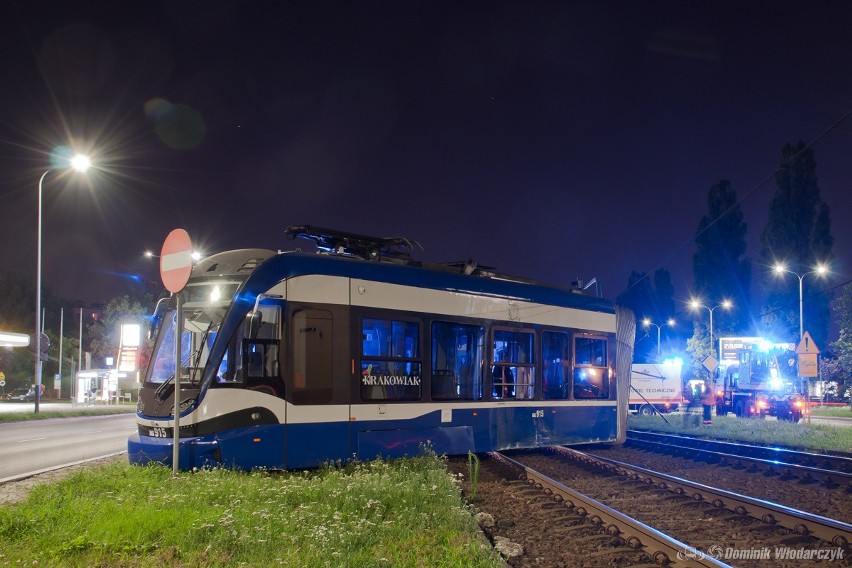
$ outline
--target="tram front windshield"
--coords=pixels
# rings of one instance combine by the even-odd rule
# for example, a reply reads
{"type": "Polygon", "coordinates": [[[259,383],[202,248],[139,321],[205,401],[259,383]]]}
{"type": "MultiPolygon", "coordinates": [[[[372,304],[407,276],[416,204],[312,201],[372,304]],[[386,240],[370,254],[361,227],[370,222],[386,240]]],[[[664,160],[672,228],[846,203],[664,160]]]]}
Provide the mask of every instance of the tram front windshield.
{"type": "MultiPolygon", "coordinates": [[[[181,336],[181,366],[183,370],[182,380],[196,383],[200,381],[204,367],[226,311],[224,306],[208,306],[183,309],[183,330],[181,336]]],[[[173,306],[163,313],[158,339],[152,358],[148,383],[161,383],[174,380],[176,356],[175,342],[177,323],[177,311],[173,306]]]]}

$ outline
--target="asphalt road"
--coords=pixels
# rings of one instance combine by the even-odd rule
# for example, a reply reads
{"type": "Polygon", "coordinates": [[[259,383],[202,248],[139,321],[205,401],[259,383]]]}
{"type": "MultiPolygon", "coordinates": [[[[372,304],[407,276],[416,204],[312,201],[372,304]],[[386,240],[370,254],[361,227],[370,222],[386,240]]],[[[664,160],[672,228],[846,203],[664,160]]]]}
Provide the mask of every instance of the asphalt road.
{"type": "MultiPolygon", "coordinates": [[[[134,412],[116,415],[49,419],[0,424],[0,482],[56,467],[126,451],[128,438],[136,429],[136,417],[134,412]]],[[[1,407],[12,406],[7,403],[1,407]]]]}

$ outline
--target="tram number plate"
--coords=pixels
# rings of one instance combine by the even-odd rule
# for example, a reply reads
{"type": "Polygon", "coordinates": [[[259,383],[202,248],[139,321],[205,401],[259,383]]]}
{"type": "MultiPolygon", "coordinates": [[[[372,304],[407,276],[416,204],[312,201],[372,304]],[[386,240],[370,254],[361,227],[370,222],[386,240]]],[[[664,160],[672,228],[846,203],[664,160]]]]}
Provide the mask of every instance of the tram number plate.
{"type": "Polygon", "coordinates": [[[160,427],[153,427],[149,429],[149,435],[153,437],[164,438],[168,437],[168,434],[166,428],[160,427]]]}
{"type": "Polygon", "coordinates": [[[532,418],[544,418],[544,409],[539,409],[541,410],[537,410],[532,413],[532,418]]]}

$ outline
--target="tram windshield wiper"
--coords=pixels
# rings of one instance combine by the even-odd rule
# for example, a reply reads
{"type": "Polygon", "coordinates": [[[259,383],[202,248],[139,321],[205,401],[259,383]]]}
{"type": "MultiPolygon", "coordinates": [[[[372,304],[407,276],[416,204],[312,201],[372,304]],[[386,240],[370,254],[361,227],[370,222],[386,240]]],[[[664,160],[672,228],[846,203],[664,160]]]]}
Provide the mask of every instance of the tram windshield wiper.
{"type": "MultiPolygon", "coordinates": [[[[214,322],[210,321],[200,339],[199,345],[186,359],[181,362],[181,369],[189,369],[188,377],[190,380],[190,384],[197,384],[193,378],[193,374],[192,370],[198,370],[201,359],[208,337],[214,326],[214,322]]],[[[164,400],[165,393],[169,385],[175,379],[175,373],[173,373],[156,389],[155,394],[159,400],[164,400]]],[[[214,327],[218,328],[218,324],[214,327]]]]}
{"type": "Polygon", "coordinates": [[[175,377],[175,373],[173,373],[155,390],[155,396],[158,400],[163,401],[164,399],[163,393],[166,391],[169,384],[175,377]]]}

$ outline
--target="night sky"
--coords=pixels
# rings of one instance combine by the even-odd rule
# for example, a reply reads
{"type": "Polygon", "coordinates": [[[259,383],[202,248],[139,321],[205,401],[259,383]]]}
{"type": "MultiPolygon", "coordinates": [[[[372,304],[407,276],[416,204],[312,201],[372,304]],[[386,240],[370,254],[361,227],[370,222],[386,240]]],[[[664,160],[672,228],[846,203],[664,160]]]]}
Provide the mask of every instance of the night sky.
{"type": "Polygon", "coordinates": [[[8,1],[0,25],[0,190],[1,268],[35,272],[38,180],[57,145],[73,145],[91,153],[100,167],[85,177],[53,170],[44,183],[44,285],[61,297],[100,303],[135,284],[128,273],[158,281],[158,265],[141,254],[147,249],[158,251],[170,230],[185,227],[201,252],[254,247],[290,249],[295,242],[283,239],[286,226],[308,224],[379,236],[404,236],[419,241],[425,249],[417,258],[432,261],[476,260],[479,264],[557,284],[597,277],[604,296],[612,299],[625,289],[631,271],[670,270],[678,300],[689,297],[694,236],[711,186],[726,178],[743,201],[757,293],[759,236],[763,229],[783,143],[813,142],[820,190],[832,213],[835,285],[849,280],[852,270],[849,186],[852,175],[852,117],[840,121],[852,108],[852,4],[845,2],[368,2],[44,2],[8,1]]]}

